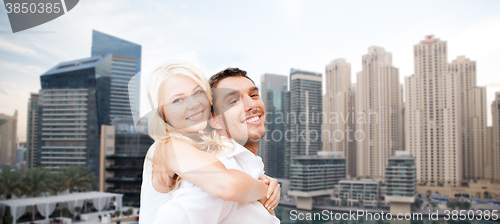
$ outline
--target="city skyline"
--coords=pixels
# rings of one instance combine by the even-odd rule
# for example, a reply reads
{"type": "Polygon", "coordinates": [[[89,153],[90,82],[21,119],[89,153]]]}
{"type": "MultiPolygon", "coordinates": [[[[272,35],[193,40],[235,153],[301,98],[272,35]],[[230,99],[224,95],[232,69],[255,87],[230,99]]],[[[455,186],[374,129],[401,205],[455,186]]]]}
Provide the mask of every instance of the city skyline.
{"type": "MultiPolygon", "coordinates": [[[[3,70],[0,88],[0,100],[5,103],[0,106],[0,113],[11,114],[17,109],[20,118],[27,117],[27,104],[30,93],[35,92],[40,88],[39,75],[59,62],[87,57],[91,43],[91,33],[93,29],[143,45],[142,69],[146,74],[166,58],[190,51],[196,51],[206,76],[229,66],[239,67],[247,71],[254,80],[264,73],[287,74],[290,68],[294,68],[323,73],[325,65],[335,58],[343,57],[352,65],[352,72],[361,71],[360,55],[364,54],[366,48],[373,45],[380,46],[393,53],[393,64],[400,69],[400,82],[412,73],[412,45],[426,35],[433,34],[439,38],[447,40],[450,47],[449,59],[462,55],[478,62],[478,86],[487,86],[487,103],[492,102],[495,92],[500,91],[500,77],[495,75],[500,69],[496,62],[500,56],[500,44],[496,41],[500,35],[491,28],[500,26],[500,18],[496,13],[500,7],[500,3],[493,1],[457,3],[453,2],[420,2],[416,4],[409,2],[346,2],[325,2],[319,6],[300,1],[284,2],[231,3],[224,7],[218,7],[202,2],[186,4],[166,3],[155,1],[142,5],[137,5],[130,1],[109,2],[89,1],[81,3],[62,18],[29,30],[11,34],[4,8],[0,9],[0,59],[0,66],[3,70]],[[365,16],[353,17],[351,11],[359,12],[365,16]],[[261,17],[252,19],[255,12],[261,12],[261,17]],[[117,23],[106,23],[110,18],[117,23]],[[130,32],[130,27],[136,27],[135,32],[130,32]],[[453,11],[448,7],[450,3],[454,5],[453,11]],[[432,3],[432,9],[425,6],[432,3]],[[370,22],[366,23],[366,18],[371,18],[370,22]],[[221,18],[214,15],[226,15],[221,18]],[[427,12],[424,19],[422,12],[427,12]]],[[[22,142],[26,139],[26,119],[19,119],[18,135],[22,142]]],[[[488,124],[491,124],[491,113],[488,107],[488,124]]]]}

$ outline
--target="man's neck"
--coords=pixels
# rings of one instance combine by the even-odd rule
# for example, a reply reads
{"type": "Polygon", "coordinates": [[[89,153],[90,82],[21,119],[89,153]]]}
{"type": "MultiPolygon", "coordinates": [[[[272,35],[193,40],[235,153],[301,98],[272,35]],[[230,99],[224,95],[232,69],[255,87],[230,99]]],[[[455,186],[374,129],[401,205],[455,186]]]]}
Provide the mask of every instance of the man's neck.
{"type": "MultiPolygon", "coordinates": [[[[258,155],[257,154],[259,147],[259,141],[253,141],[249,139],[243,146],[248,150],[254,154],[254,155],[258,155]]],[[[219,135],[224,137],[228,137],[226,133],[224,131],[220,130],[218,132],[219,135]]],[[[237,141],[239,144],[243,144],[241,143],[237,141]]]]}
{"type": "Polygon", "coordinates": [[[248,140],[246,144],[243,146],[255,155],[257,155],[257,154],[259,147],[259,143],[258,141],[254,141],[248,140]]]}

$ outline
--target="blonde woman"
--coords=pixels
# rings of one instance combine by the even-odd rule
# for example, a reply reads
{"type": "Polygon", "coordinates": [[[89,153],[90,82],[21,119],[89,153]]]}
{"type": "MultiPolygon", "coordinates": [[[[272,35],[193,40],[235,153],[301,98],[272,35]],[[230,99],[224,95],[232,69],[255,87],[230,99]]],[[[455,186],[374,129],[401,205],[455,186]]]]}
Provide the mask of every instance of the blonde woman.
{"type": "Polygon", "coordinates": [[[207,121],[211,116],[212,98],[208,82],[199,70],[186,62],[170,60],[156,69],[150,78],[148,89],[149,100],[154,104],[154,111],[148,120],[148,133],[156,141],[150,148],[145,159],[141,192],[141,208],[139,224],[148,224],[152,223],[157,210],[171,198],[171,192],[178,188],[183,179],[200,187],[209,194],[227,201],[245,202],[260,201],[273,214],[273,210],[279,202],[280,190],[276,180],[262,175],[258,180],[243,172],[226,168],[216,157],[229,152],[236,143],[229,139],[218,136],[215,131],[208,131],[207,126],[207,121]],[[207,135],[199,133],[203,131],[207,132],[207,135]]]}

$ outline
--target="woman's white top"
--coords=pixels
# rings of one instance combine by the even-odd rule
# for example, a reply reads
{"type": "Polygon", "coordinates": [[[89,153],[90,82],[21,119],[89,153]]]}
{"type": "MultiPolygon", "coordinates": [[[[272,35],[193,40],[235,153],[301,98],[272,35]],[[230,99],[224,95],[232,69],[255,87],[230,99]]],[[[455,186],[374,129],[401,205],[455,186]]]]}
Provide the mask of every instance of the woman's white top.
{"type": "MultiPolygon", "coordinates": [[[[199,187],[185,180],[181,184],[180,188],[172,192],[172,198],[158,209],[153,224],[177,223],[182,224],[197,224],[201,223],[214,224],[232,224],[236,223],[241,224],[279,224],[280,220],[268,212],[261,203],[257,201],[246,203],[241,203],[230,201],[225,201],[209,194],[199,187]]],[[[264,165],[261,158],[255,155],[247,149],[236,143],[231,152],[225,154],[219,157],[219,160],[225,165],[227,169],[236,169],[244,172],[255,178],[257,178],[264,173],[264,165]]]]}
{"type": "Polygon", "coordinates": [[[167,193],[161,193],[155,190],[152,184],[152,164],[150,160],[153,156],[158,144],[156,141],[149,148],[144,161],[142,185],[141,190],[140,203],[139,224],[149,224],[153,223],[154,218],[158,209],[169,200],[172,198],[171,192],[167,193]]]}

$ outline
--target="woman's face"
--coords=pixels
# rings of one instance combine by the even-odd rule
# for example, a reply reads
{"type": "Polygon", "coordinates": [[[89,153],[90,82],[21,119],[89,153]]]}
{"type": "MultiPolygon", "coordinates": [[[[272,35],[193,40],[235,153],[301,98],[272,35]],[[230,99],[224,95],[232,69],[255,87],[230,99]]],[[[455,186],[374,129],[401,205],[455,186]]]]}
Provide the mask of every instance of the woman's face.
{"type": "Polygon", "coordinates": [[[210,110],[210,104],[207,96],[205,92],[194,80],[187,76],[175,75],[170,77],[162,83],[161,87],[162,89],[162,94],[160,97],[160,102],[164,119],[169,122],[172,127],[184,132],[197,132],[205,129],[207,125],[207,121],[211,113],[210,110]]]}

